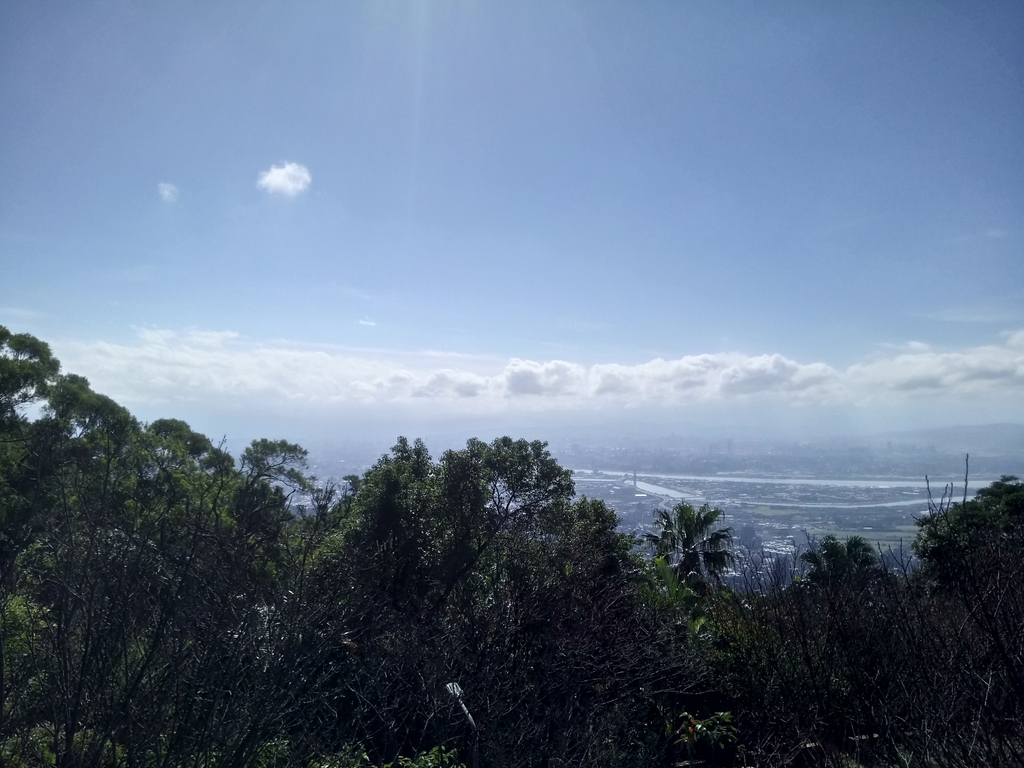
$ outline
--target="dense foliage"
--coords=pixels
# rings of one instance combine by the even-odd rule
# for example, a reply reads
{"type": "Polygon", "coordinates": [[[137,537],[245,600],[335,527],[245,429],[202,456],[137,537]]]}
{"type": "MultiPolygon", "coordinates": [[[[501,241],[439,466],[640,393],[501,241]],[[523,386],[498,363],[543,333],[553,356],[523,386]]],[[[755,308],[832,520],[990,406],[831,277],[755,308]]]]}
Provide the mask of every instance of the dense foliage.
{"type": "Polygon", "coordinates": [[[729,531],[716,527],[720,511],[681,504],[659,517],[662,534],[645,544],[617,530],[617,516],[600,501],[575,497],[572,478],[540,443],[502,438],[431,457],[422,442],[402,439],[363,476],[319,483],[305,474],[305,450],[283,441],[257,440],[236,459],[182,422],[168,418],[144,425],[75,375],[64,375],[44,342],[0,328],[0,764],[15,766],[416,766],[721,765],[844,764],[948,766],[1021,763],[1024,686],[1024,485],[1006,477],[967,502],[937,505],[914,544],[920,567],[880,558],[863,540],[827,540],[792,562],[732,558],[729,531]],[[746,584],[727,577],[728,568],[745,563],[746,584]]]}

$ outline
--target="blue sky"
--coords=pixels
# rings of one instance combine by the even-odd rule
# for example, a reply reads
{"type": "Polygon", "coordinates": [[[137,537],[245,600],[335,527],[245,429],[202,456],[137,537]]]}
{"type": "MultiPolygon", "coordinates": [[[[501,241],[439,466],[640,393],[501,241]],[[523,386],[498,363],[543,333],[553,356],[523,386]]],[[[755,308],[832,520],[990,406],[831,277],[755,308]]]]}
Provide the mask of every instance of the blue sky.
{"type": "Polygon", "coordinates": [[[733,429],[855,430],[1024,419],[1024,8],[1018,3],[634,3],[559,2],[173,3],[86,2],[54,6],[11,0],[0,11],[0,324],[48,339],[66,365],[146,418],[180,415],[211,432],[274,429],[293,432],[371,429],[408,431],[448,423],[509,428],[602,423],[678,431],[723,420],[733,429]]]}

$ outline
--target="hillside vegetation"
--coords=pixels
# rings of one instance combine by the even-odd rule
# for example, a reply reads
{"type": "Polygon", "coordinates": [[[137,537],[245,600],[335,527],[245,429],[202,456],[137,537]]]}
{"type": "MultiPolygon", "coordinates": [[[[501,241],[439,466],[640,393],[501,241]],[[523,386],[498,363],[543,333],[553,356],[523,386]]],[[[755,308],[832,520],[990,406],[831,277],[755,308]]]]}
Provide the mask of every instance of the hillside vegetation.
{"type": "Polygon", "coordinates": [[[236,457],[174,418],[143,424],[80,377],[62,373],[45,342],[0,328],[0,764],[7,766],[421,766],[525,766],[816,765],[963,766],[1024,764],[1024,485],[1007,476],[964,504],[941,502],[919,525],[915,556],[881,558],[862,539],[826,540],[794,560],[745,561],[745,587],[726,587],[723,575],[738,566],[717,510],[681,504],[658,519],[661,534],[645,542],[617,531],[617,515],[602,502],[575,496],[572,477],[540,443],[503,437],[431,457],[422,442],[402,439],[363,476],[319,482],[305,474],[305,450],[285,441],[257,440],[236,457]]]}

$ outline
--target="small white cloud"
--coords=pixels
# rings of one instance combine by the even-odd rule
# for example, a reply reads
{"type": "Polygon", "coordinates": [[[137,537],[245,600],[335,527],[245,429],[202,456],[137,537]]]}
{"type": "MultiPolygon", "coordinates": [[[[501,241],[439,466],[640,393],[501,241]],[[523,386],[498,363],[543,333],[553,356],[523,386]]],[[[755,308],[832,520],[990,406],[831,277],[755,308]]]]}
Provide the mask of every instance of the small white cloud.
{"type": "Polygon", "coordinates": [[[281,194],[291,197],[295,196],[307,189],[311,182],[311,176],[309,170],[303,165],[296,163],[285,163],[284,165],[274,166],[260,174],[257,186],[271,194],[281,194]]]}
{"type": "Polygon", "coordinates": [[[376,326],[376,322],[366,318],[358,320],[358,325],[371,327],[376,326]]]}
{"type": "Polygon", "coordinates": [[[158,184],[158,192],[161,199],[167,203],[174,203],[178,200],[179,194],[179,189],[173,184],[163,182],[158,184]]]}

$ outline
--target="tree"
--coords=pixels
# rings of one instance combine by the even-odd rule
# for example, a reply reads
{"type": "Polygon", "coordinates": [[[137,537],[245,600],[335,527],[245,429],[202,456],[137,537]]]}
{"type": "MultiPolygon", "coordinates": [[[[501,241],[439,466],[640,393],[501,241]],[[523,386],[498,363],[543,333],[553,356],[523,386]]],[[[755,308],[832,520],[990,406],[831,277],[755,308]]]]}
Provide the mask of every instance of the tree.
{"type": "Polygon", "coordinates": [[[40,484],[40,469],[34,455],[31,425],[25,416],[25,409],[41,401],[59,376],[60,364],[52,355],[48,345],[28,334],[12,334],[5,326],[0,326],[0,590],[6,589],[16,555],[40,523],[36,499],[40,484]]]}
{"type": "Polygon", "coordinates": [[[671,511],[659,509],[655,521],[660,532],[645,536],[655,556],[665,557],[679,578],[694,584],[705,584],[710,580],[719,581],[723,573],[733,561],[731,550],[732,541],[731,528],[712,529],[724,512],[719,508],[712,508],[707,502],[698,509],[685,502],[679,502],[671,511]]]}
{"type": "Polygon", "coordinates": [[[920,531],[912,546],[929,575],[948,587],[960,583],[968,568],[987,572],[1001,564],[992,556],[1009,542],[1024,538],[1024,484],[1014,476],[1005,475],[989,486],[979,490],[974,499],[955,504],[936,504],[929,514],[916,522],[920,531]]]}
{"type": "Polygon", "coordinates": [[[5,326],[0,326],[0,420],[5,422],[19,416],[18,409],[39,399],[46,393],[47,387],[59,373],[60,364],[52,355],[48,345],[28,334],[12,334],[5,326]]]}
{"type": "Polygon", "coordinates": [[[1017,706],[1024,705],[1024,590],[1024,485],[1015,476],[1003,476],[1000,480],[978,491],[974,499],[957,504],[934,505],[929,515],[918,520],[919,533],[912,547],[922,562],[926,579],[959,602],[965,615],[988,645],[985,651],[999,662],[1002,674],[1014,692],[1017,706]]]}
{"type": "Polygon", "coordinates": [[[877,567],[878,561],[871,545],[865,538],[856,535],[848,537],[845,542],[841,542],[833,535],[826,535],[820,542],[818,546],[801,554],[799,559],[811,567],[807,579],[812,583],[819,584],[830,583],[851,578],[877,567]]]}

